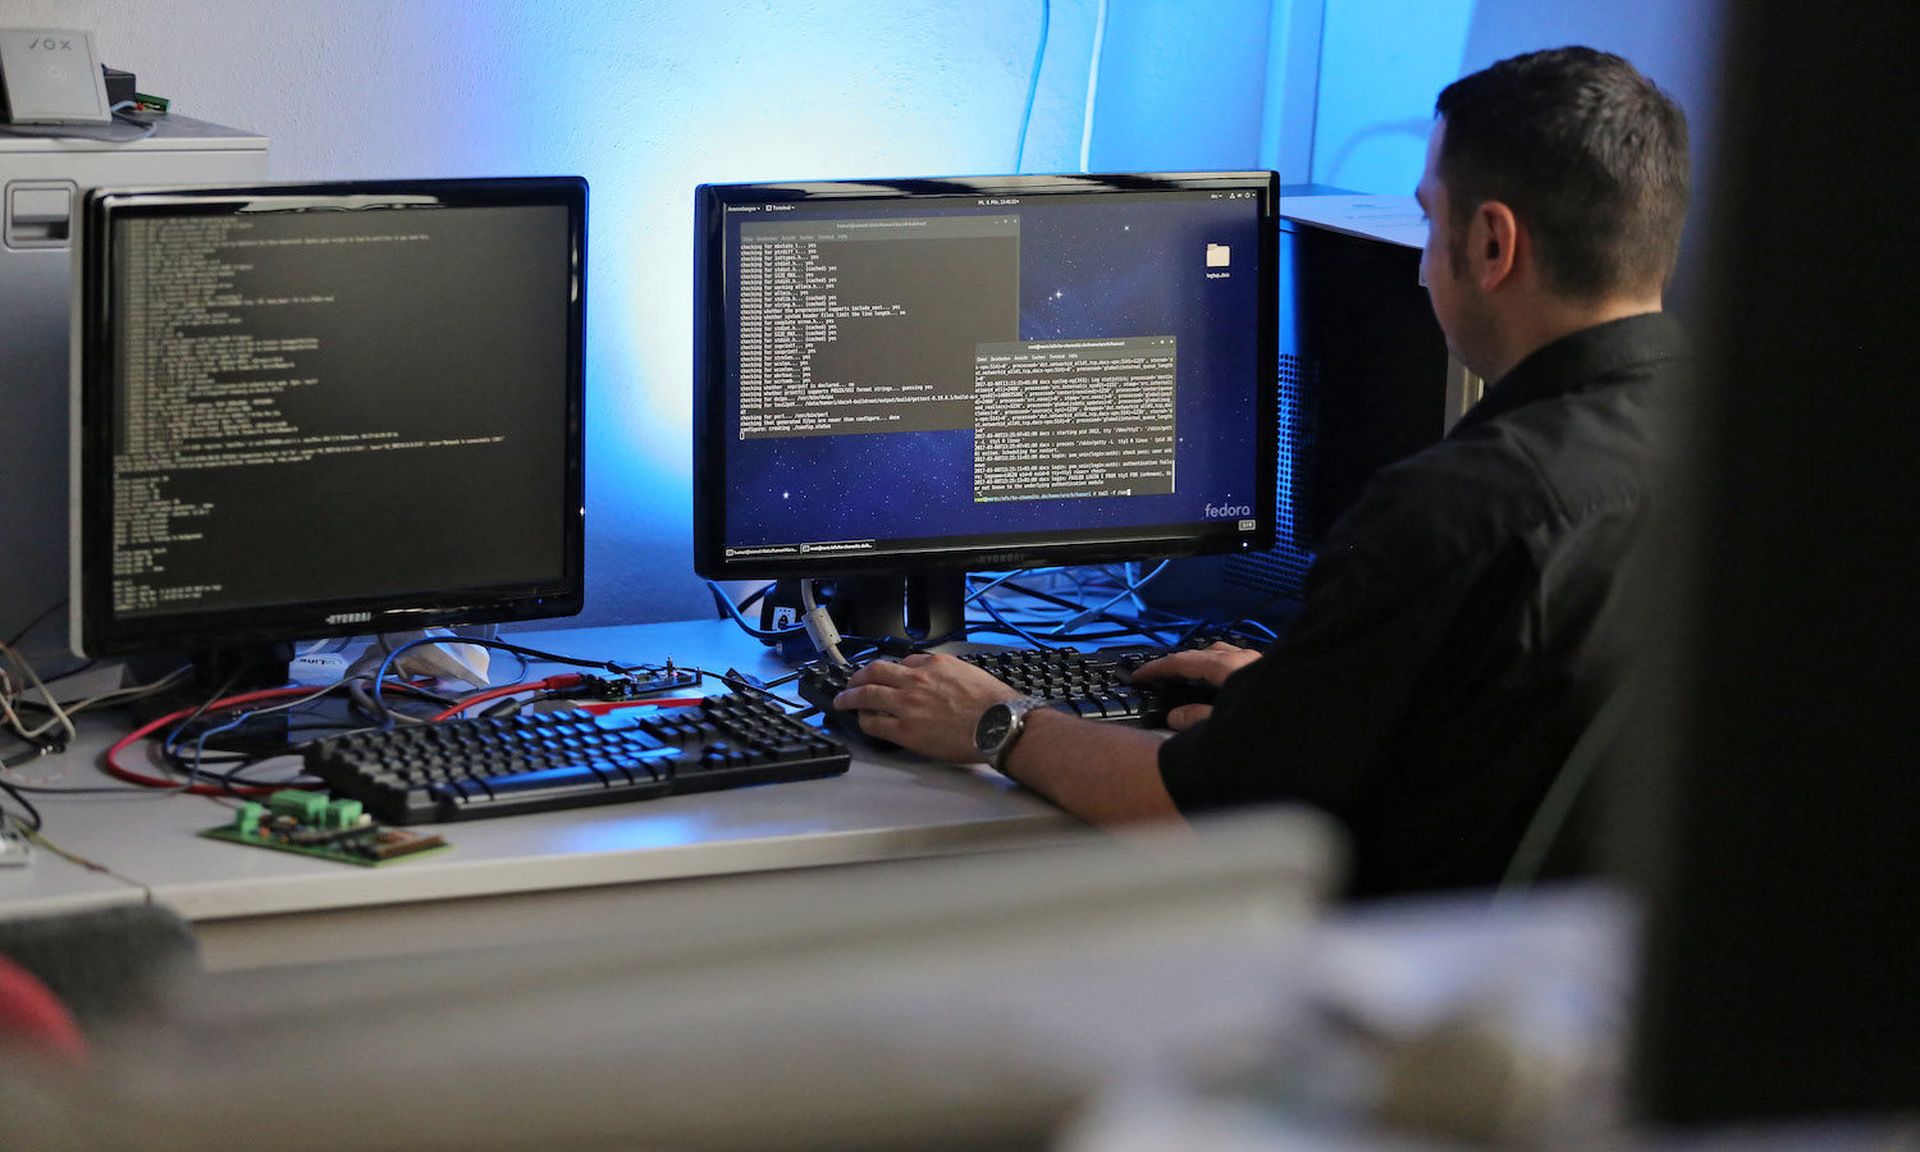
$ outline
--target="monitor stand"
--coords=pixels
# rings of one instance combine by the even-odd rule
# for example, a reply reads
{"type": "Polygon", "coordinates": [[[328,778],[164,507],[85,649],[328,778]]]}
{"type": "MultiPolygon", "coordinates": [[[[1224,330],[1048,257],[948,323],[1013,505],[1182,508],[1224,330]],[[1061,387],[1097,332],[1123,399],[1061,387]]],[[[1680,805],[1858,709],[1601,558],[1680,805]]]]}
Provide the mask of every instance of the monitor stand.
{"type": "MultiPolygon", "coordinates": [[[[177,712],[191,711],[212,700],[260,690],[290,687],[295,644],[285,642],[203,650],[192,655],[190,676],[162,694],[133,703],[135,717],[141,725],[177,712]]],[[[301,705],[297,711],[269,712],[251,716],[242,725],[211,735],[204,744],[208,751],[237,752],[259,757],[296,753],[302,743],[333,730],[346,730],[368,726],[373,721],[336,695],[301,705]]],[[[411,702],[388,687],[385,702],[390,709],[424,718],[442,711],[441,703],[411,702]]],[[[157,679],[179,666],[178,658],[149,663],[129,661],[129,669],[142,683],[157,679]]],[[[193,720],[182,738],[191,743],[202,729],[223,725],[234,718],[234,713],[224,713],[210,720],[193,720]]],[[[258,707],[264,708],[287,700],[263,700],[258,707]]]]}
{"type": "MultiPolygon", "coordinates": [[[[160,694],[133,703],[134,714],[141,724],[178,712],[194,710],[213,700],[264,689],[287,687],[294,645],[283,642],[203,650],[191,655],[189,676],[181,683],[160,694]]],[[[272,714],[249,720],[245,725],[207,739],[208,750],[257,752],[294,742],[289,732],[287,714],[272,714]]],[[[128,661],[128,670],[141,683],[164,676],[179,664],[178,659],[128,661]]],[[[188,735],[210,725],[196,721],[188,735]]],[[[231,715],[222,715],[219,723],[232,719],[231,715]]]]}
{"type": "Polygon", "coordinates": [[[845,634],[877,638],[895,638],[921,641],[945,637],[963,628],[966,573],[951,571],[922,571],[902,575],[850,578],[835,581],[830,607],[836,626],[845,634]]]}
{"type": "MultiPolygon", "coordinates": [[[[819,582],[828,588],[820,597],[841,635],[875,640],[892,639],[919,642],[953,636],[965,627],[965,571],[930,570],[877,576],[845,578],[819,582]]],[[[782,602],[799,603],[797,588],[783,587],[774,594],[782,602]]],[[[810,659],[813,654],[809,649],[801,659],[810,659]]]]}
{"type": "MultiPolygon", "coordinates": [[[[136,709],[148,720],[185,708],[194,708],[213,699],[216,691],[224,697],[266,688],[287,686],[293,653],[293,644],[287,642],[202,650],[191,654],[189,675],[183,682],[161,694],[139,702],[136,709]]],[[[129,659],[126,667],[138,683],[157,680],[180,665],[178,657],[129,659]]]]}

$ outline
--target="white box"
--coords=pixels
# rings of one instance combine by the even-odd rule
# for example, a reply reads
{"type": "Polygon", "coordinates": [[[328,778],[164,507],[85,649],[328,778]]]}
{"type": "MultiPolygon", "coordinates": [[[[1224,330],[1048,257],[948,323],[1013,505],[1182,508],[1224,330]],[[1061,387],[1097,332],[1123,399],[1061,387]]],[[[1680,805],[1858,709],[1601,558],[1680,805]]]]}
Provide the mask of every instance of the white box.
{"type": "MultiPolygon", "coordinates": [[[[0,135],[0,423],[0,640],[6,639],[67,596],[69,350],[73,271],[80,243],[81,205],[86,190],[103,186],[170,184],[257,184],[267,180],[267,139],[257,134],[178,116],[163,117],[151,137],[130,141],[0,135]]],[[[56,612],[35,627],[21,647],[29,655],[66,652],[64,614],[56,612]]]]}

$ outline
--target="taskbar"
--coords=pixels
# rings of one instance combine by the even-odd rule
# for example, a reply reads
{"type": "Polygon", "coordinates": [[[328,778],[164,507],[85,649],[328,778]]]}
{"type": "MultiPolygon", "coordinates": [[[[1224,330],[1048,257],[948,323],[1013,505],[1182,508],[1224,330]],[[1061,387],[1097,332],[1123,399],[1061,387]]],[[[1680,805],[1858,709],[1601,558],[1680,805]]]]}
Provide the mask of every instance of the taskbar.
{"type": "Polygon", "coordinates": [[[720,553],[727,564],[745,566],[763,562],[808,564],[869,559],[939,565],[943,556],[974,565],[1030,563],[1034,552],[1058,550],[1136,548],[1143,552],[1185,553],[1220,548],[1225,541],[1244,540],[1251,546],[1257,544],[1261,526],[1257,519],[1241,518],[1193,523],[1055,532],[892,539],[827,540],[725,545],[720,553]]]}

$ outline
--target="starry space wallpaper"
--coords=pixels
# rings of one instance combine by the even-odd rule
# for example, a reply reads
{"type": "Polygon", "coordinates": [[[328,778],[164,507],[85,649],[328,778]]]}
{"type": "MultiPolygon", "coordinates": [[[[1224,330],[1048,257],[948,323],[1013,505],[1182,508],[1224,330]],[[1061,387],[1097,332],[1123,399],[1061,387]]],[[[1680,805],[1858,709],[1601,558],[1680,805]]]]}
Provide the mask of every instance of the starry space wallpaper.
{"type": "MultiPolygon", "coordinates": [[[[929,257],[926,245],[975,243],[968,240],[886,240],[884,260],[931,264],[913,297],[949,300],[941,321],[979,330],[953,345],[957,361],[942,378],[972,387],[971,343],[1156,336],[1177,338],[1175,490],[1174,494],[975,502],[972,429],[739,438],[737,363],[729,363],[724,445],[699,445],[695,451],[723,451],[726,501],[721,534],[728,547],[856,540],[903,541],[1042,533],[1071,538],[1076,531],[1201,523],[1206,504],[1257,506],[1256,443],[1260,220],[1256,199],[1210,199],[1205,192],[1181,191],[1029,195],[1015,208],[978,206],[972,196],[800,205],[799,210],[838,220],[883,216],[1018,215],[1017,316],[1001,302],[968,301],[940,275],[951,255],[929,257]],[[1226,245],[1229,263],[1208,265],[1209,245],[1226,245]]],[[[843,324],[833,360],[842,366],[859,353],[859,324],[843,324]]],[[[740,266],[737,223],[728,220],[727,283],[736,284],[740,266]]],[[[888,357],[864,366],[875,381],[893,383],[888,357]]],[[[738,331],[738,305],[729,292],[730,331],[738,331]]]]}

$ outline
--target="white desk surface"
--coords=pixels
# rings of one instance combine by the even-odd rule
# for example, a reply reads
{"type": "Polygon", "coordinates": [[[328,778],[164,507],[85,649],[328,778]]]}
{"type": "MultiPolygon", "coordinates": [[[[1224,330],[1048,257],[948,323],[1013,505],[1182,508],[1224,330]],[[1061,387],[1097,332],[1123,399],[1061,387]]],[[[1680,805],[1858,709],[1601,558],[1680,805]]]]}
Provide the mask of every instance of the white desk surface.
{"type": "MultiPolygon", "coordinates": [[[[911,756],[857,748],[850,772],[840,777],[431,827],[454,845],[451,851],[370,869],[203,839],[195,833],[227,822],[230,810],[207,798],[134,792],[113,796],[33,797],[45,820],[44,834],[64,850],[111,869],[114,876],[95,872],[38,849],[29,867],[0,870],[0,918],[66,911],[152,898],[200,925],[225,920],[754,873],[950,852],[1067,832],[1079,826],[1046,802],[985,769],[928,763],[911,756]]],[[[513,634],[507,640],[574,656],[654,662],[667,657],[716,672],[731,667],[770,679],[784,671],[771,654],[727,621],[692,622],[513,634]]],[[[68,786],[115,783],[98,768],[102,751],[128,728],[124,714],[84,717],[83,738],[72,751],[23,766],[11,777],[68,786]]]]}

